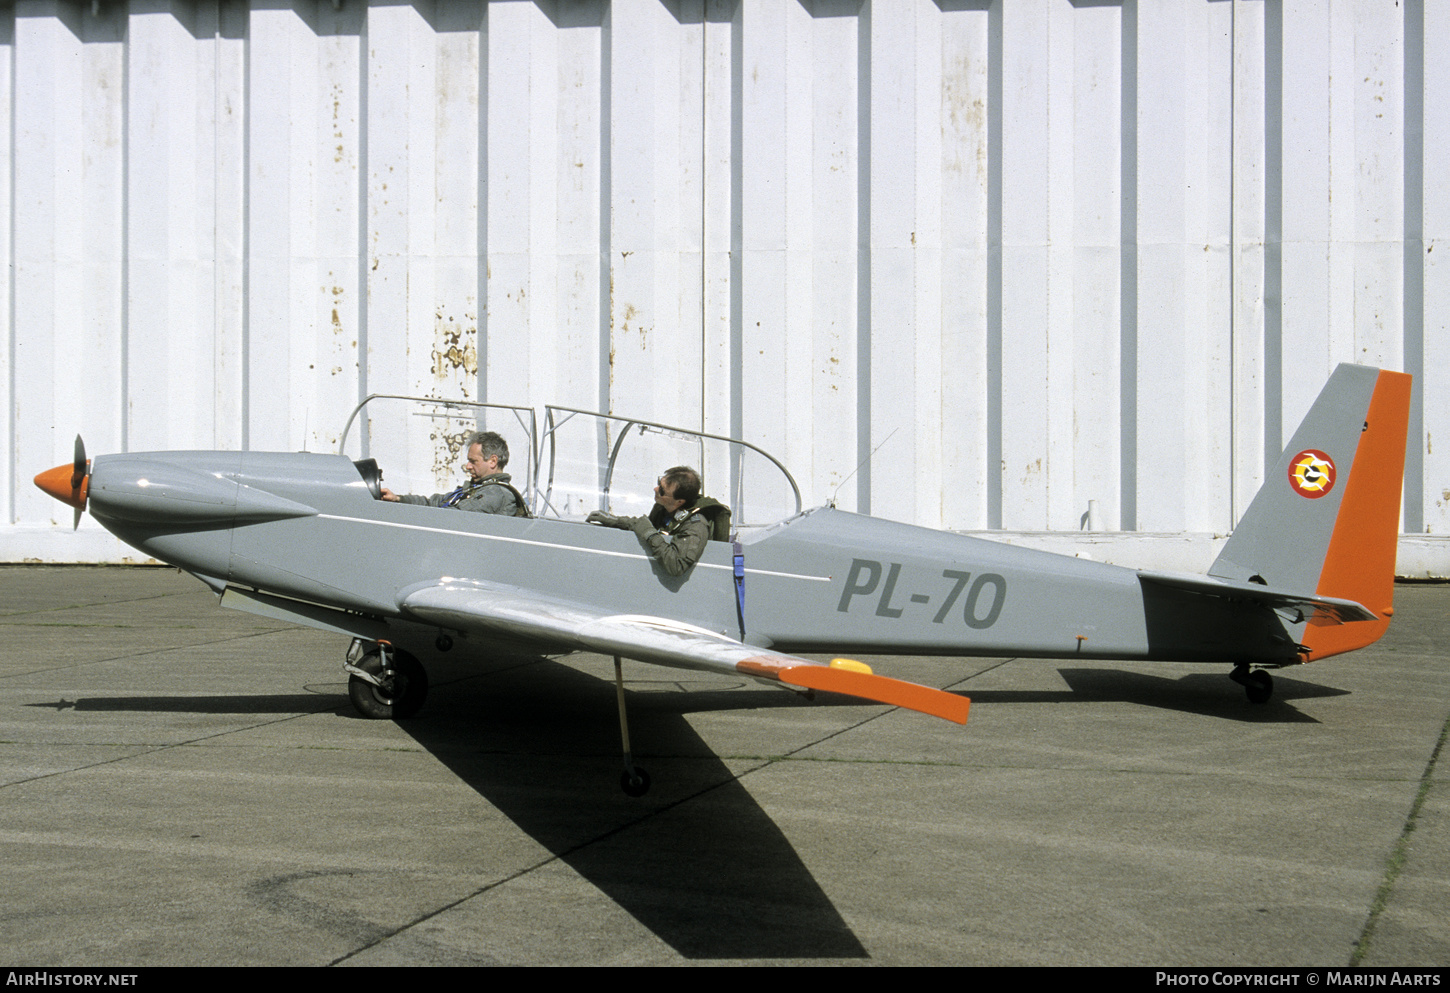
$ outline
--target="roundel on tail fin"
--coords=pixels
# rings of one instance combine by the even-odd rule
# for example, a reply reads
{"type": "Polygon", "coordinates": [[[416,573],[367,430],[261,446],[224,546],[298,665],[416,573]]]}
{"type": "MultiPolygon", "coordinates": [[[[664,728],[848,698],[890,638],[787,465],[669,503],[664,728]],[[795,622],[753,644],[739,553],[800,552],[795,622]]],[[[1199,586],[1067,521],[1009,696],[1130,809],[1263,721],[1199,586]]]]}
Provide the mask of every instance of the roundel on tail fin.
{"type": "Polygon", "coordinates": [[[1333,459],[1325,452],[1315,449],[1306,449],[1294,456],[1290,463],[1288,477],[1291,488],[1300,496],[1309,499],[1317,499],[1326,495],[1333,489],[1336,477],[1336,469],[1333,459]]]}

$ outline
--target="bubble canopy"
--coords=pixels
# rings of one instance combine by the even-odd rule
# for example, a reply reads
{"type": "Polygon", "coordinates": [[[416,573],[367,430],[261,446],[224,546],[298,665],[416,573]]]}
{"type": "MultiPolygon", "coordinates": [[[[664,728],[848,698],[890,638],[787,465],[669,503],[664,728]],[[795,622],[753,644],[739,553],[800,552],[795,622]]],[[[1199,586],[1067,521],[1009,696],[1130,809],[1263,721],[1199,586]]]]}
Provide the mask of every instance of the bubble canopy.
{"type": "Polygon", "coordinates": [[[507,471],[536,517],[581,521],[593,509],[634,516],[650,512],[656,479],[670,467],[685,465],[700,471],[703,493],[729,506],[735,528],[763,527],[798,515],[802,509],[799,487],[781,462],[756,445],[721,435],[623,416],[559,406],[544,407],[542,432],[534,409],[501,404],[373,393],[354,408],[342,432],[337,451],[356,460],[375,460],[391,491],[425,493],[451,491],[461,480],[469,438],[477,432],[497,431],[509,445],[507,471]]]}

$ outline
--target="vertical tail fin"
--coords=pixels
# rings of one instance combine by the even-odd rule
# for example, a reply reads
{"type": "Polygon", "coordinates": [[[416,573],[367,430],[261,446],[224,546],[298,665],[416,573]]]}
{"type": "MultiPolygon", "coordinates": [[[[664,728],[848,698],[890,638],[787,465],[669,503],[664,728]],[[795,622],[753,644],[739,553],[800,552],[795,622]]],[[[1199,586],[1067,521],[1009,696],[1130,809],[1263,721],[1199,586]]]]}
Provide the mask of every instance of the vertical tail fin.
{"type": "Polygon", "coordinates": [[[1411,389],[1410,375],[1345,364],[1337,367],[1209,572],[1211,576],[1260,582],[1277,588],[1354,600],[1376,613],[1378,620],[1339,624],[1328,618],[1311,618],[1301,638],[1311,660],[1356,649],[1375,642],[1387,629],[1393,610],[1393,585],[1411,389]]]}

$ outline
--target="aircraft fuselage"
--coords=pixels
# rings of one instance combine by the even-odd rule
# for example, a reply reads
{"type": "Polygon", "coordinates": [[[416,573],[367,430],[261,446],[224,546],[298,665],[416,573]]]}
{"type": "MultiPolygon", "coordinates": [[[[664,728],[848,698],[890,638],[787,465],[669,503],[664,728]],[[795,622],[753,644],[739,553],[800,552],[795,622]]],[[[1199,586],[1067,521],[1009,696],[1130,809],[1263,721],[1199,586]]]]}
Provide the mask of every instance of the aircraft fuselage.
{"type": "MultiPolygon", "coordinates": [[[[383,619],[408,619],[400,605],[410,591],[446,579],[473,579],[530,590],[624,614],[649,614],[681,621],[738,639],[742,634],[730,544],[713,542],[696,566],[678,578],[663,573],[632,533],[558,520],[502,517],[378,501],[346,456],[303,453],[167,452],[103,456],[92,463],[88,508],[112,533],[149,554],[194,573],[215,588],[251,589],[383,619]]],[[[752,536],[744,542],[744,641],[786,652],[1109,658],[1275,664],[1295,661],[1295,629],[1262,604],[1198,595],[1143,582],[1134,570],[822,508],[752,536]]],[[[357,634],[372,637],[377,627],[358,622],[357,634]]]]}

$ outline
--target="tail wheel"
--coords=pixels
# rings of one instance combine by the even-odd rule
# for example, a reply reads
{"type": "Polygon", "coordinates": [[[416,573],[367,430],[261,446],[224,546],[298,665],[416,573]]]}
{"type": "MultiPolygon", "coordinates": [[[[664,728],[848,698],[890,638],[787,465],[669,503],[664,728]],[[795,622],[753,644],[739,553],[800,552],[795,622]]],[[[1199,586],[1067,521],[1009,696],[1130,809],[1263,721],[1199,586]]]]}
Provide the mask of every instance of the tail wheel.
{"type": "Polygon", "coordinates": [[[405,719],[415,716],[423,706],[428,692],[427,672],[417,658],[406,652],[395,648],[390,649],[392,675],[385,675],[380,651],[375,647],[358,661],[357,667],[378,679],[380,686],[355,675],[349,678],[349,698],[356,709],[362,716],[372,719],[405,719]]]}
{"type": "Polygon", "coordinates": [[[1257,670],[1250,673],[1244,685],[1248,699],[1251,703],[1258,704],[1267,703],[1273,694],[1273,680],[1269,673],[1262,670],[1257,670]]]}
{"type": "Polygon", "coordinates": [[[1244,687],[1250,703],[1257,704],[1267,703],[1273,694],[1273,681],[1269,673],[1263,670],[1250,670],[1247,665],[1236,666],[1230,676],[1232,680],[1244,687]]]}

